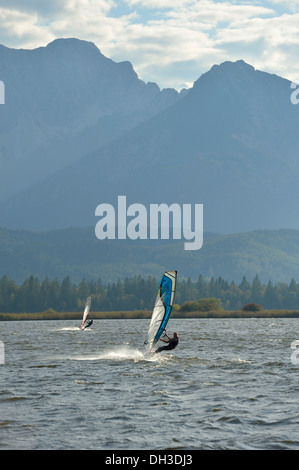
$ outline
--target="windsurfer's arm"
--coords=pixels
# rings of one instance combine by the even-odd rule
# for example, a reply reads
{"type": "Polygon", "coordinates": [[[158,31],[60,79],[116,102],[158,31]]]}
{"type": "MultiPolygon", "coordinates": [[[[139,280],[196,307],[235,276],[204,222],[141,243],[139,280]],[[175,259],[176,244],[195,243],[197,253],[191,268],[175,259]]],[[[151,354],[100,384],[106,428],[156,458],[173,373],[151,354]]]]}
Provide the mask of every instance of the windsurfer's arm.
{"type": "Polygon", "coordinates": [[[169,343],[170,339],[167,335],[168,340],[167,338],[167,340],[160,338],[158,339],[166,343],[169,343]]]}
{"type": "Polygon", "coordinates": [[[162,339],[161,337],[158,339],[166,343],[168,343],[171,338],[167,335],[166,330],[164,330],[163,338],[166,336],[168,338],[166,341],[166,339],[162,339]]]}

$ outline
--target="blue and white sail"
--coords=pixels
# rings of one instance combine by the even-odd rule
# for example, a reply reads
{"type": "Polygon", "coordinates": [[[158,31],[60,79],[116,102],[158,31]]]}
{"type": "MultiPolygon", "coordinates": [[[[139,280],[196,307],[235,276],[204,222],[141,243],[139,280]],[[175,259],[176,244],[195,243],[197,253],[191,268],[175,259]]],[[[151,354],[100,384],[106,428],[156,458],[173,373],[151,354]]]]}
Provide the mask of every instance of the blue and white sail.
{"type": "Polygon", "coordinates": [[[89,312],[90,312],[91,302],[91,297],[87,297],[85,305],[85,310],[84,308],[83,316],[82,320],[81,329],[84,329],[85,324],[88,318],[89,312]]]}
{"type": "Polygon", "coordinates": [[[148,350],[150,352],[164,332],[170,317],[174,301],[176,287],[177,275],[177,271],[168,271],[164,273],[161,281],[158,293],[153,311],[148,331],[146,343],[148,350]]]}

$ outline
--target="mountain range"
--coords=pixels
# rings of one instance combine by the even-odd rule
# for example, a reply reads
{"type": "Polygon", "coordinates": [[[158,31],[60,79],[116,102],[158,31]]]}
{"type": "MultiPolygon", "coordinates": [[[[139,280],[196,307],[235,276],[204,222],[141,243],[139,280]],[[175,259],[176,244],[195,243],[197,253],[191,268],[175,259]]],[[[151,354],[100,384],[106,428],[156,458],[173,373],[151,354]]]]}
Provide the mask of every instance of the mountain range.
{"type": "Polygon", "coordinates": [[[0,278],[5,275],[19,284],[32,275],[42,280],[46,278],[63,280],[67,276],[78,285],[83,278],[96,281],[99,277],[104,283],[115,282],[119,279],[153,276],[159,279],[165,269],[177,269],[180,280],[190,278],[196,281],[201,274],[206,279],[221,277],[230,282],[234,281],[238,286],[244,275],[250,283],[257,274],[264,284],[270,280],[274,283],[281,282],[289,283],[293,279],[299,280],[299,230],[261,230],[248,233],[238,233],[230,235],[205,234],[203,247],[199,251],[184,252],[181,240],[108,240],[100,241],[95,238],[93,226],[84,228],[71,228],[39,233],[21,230],[0,229],[0,278]]]}
{"type": "Polygon", "coordinates": [[[30,274],[62,278],[69,274],[73,280],[101,277],[105,281],[137,274],[159,276],[164,269],[178,269],[182,277],[212,276],[239,281],[244,274],[251,279],[257,273],[264,282],[268,280],[289,282],[292,277],[298,278],[299,252],[298,184],[299,164],[299,107],[291,102],[291,83],[284,78],[258,70],[241,60],[215,65],[196,80],[192,88],[186,90],[160,89],[156,83],[146,83],[139,78],[129,62],[117,63],[104,56],[93,43],[72,38],[55,40],[47,46],[31,50],[18,50],[0,46],[0,79],[5,83],[5,104],[0,106],[0,228],[0,275],[6,275],[20,282],[30,274]],[[108,203],[116,207],[119,195],[127,196],[127,204],[204,204],[204,243],[200,251],[184,252],[182,240],[114,240],[98,241],[94,231],[97,220],[95,209],[99,204],[108,203]]]}
{"type": "Polygon", "coordinates": [[[15,50],[0,46],[0,77],[5,83],[5,105],[0,105],[0,166],[0,226],[42,231],[76,226],[80,227],[96,225],[95,209],[99,203],[116,204],[118,195],[127,195],[128,204],[175,203],[204,204],[204,231],[220,233],[242,232],[262,229],[299,228],[297,200],[298,192],[299,108],[291,102],[290,81],[258,70],[241,60],[215,65],[195,82],[192,88],[179,93],[172,89],[160,90],[157,84],[140,81],[129,62],[116,63],[105,57],[94,44],[76,39],[61,39],[34,50],[15,50]]]}
{"type": "Polygon", "coordinates": [[[94,44],[76,39],[57,39],[47,46],[31,50],[15,50],[0,45],[0,79],[5,83],[5,105],[0,107],[0,159],[1,165],[0,184],[0,201],[5,201],[15,194],[20,194],[24,189],[33,188],[35,184],[66,167],[96,149],[111,141],[176,101],[180,95],[174,90],[160,90],[156,84],[142,82],[137,76],[129,62],[116,63],[104,56],[94,44]]]}

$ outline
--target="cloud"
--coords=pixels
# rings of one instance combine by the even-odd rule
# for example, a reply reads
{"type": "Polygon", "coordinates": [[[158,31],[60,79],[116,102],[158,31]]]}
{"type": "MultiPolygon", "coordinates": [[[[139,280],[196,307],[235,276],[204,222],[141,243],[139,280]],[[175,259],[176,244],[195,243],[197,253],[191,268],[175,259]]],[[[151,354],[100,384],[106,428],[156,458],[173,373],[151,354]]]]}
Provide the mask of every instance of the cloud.
{"type": "Polygon", "coordinates": [[[20,10],[15,10],[0,8],[1,36],[5,38],[5,41],[1,41],[1,43],[10,47],[17,47],[30,48],[31,45],[35,46],[43,44],[39,43],[49,42],[55,38],[49,30],[38,24],[38,14],[27,13],[20,10]]]}
{"type": "Polygon", "coordinates": [[[145,8],[150,9],[163,9],[168,8],[172,9],[180,7],[189,5],[190,4],[194,4],[194,0],[126,0],[127,4],[132,7],[136,7],[136,6],[145,8]]]}
{"type": "Polygon", "coordinates": [[[13,10],[25,13],[35,13],[38,15],[46,15],[55,13],[63,3],[61,0],[53,0],[49,1],[41,0],[26,0],[26,2],[23,0],[1,0],[1,9],[6,9],[13,10]]]}
{"type": "Polygon", "coordinates": [[[264,19],[258,18],[244,19],[237,22],[231,22],[229,26],[224,30],[219,30],[215,39],[215,44],[227,52],[232,50],[233,44],[238,44],[238,49],[249,50],[255,50],[255,44],[257,44],[258,53],[253,58],[255,66],[263,70],[267,70],[281,75],[292,80],[292,77],[298,76],[298,62],[299,38],[298,32],[299,18],[299,13],[291,15],[289,14],[264,19]]]}
{"type": "Polygon", "coordinates": [[[280,5],[287,9],[288,10],[295,12],[298,9],[299,5],[299,0],[267,0],[270,1],[274,6],[276,5],[280,5]]]}
{"type": "Polygon", "coordinates": [[[214,64],[227,60],[243,59],[256,67],[290,78],[299,75],[298,29],[299,25],[299,0],[270,0],[250,2],[245,1],[197,0],[98,0],[54,0],[50,2],[42,0],[1,0],[0,15],[0,43],[13,47],[32,48],[44,45],[59,37],[75,37],[93,42],[98,46],[102,53],[116,61],[129,60],[140,77],[146,81],[155,81],[162,87],[177,87],[190,86],[197,78],[214,64]]]}
{"type": "MultiPolygon", "coordinates": [[[[62,37],[73,37],[93,41],[100,49],[112,44],[116,38],[120,38],[128,21],[125,17],[121,18],[115,18],[109,17],[109,12],[115,4],[113,0],[56,0],[49,2],[42,0],[33,0],[26,2],[19,0],[2,0],[0,8],[0,43],[10,47],[33,49],[40,46],[44,46],[55,39],[62,37]]],[[[107,53],[110,48],[106,48],[107,53]]]]}

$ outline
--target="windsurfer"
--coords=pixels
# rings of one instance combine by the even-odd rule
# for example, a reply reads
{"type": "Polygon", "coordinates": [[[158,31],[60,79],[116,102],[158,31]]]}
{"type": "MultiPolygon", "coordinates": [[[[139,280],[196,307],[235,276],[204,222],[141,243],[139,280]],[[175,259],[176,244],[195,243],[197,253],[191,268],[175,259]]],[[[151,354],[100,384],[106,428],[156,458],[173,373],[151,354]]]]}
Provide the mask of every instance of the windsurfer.
{"type": "Polygon", "coordinates": [[[156,353],[158,353],[164,350],[170,350],[175,349],[178,344],[179,340],[177,333],[175,331],[172,338],[169,337],[165,331],[165,335],[168,339],[167,340],[165,339],[160,338],[160,340],[166,343],[168,343],[167,346],[163,346],[158,348],[155,352],[156,353]]]}
{"type": "Polygon", "coordinates": [[[86,325],[83,329],[85,329],[91,326],[93,322],[93,320],[91,319],[89,320],[87,320],[86,325]]]}

